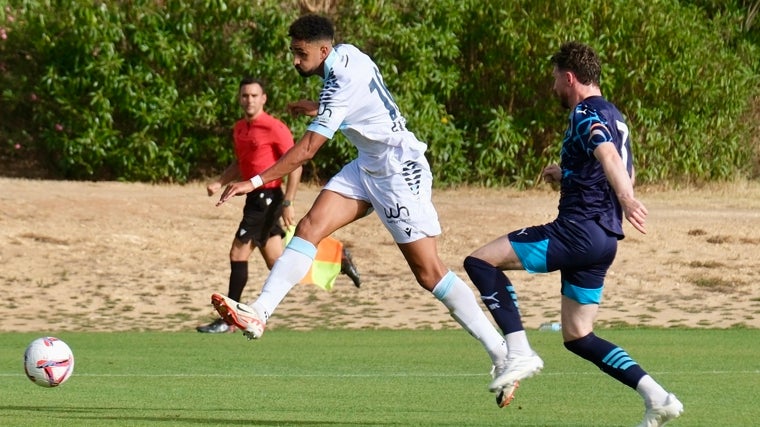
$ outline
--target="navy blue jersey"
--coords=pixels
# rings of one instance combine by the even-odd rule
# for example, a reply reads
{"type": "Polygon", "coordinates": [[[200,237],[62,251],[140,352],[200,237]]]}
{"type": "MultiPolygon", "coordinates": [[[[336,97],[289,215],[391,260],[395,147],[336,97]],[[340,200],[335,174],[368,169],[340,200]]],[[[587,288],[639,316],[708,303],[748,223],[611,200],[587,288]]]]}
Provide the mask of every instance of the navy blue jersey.
{"type": "Polygon", "coordinates": [[[624,235],[622,229],[622,210],[613,189],[608,182],[601,164],[592,153],[602,143],[614,143],[630,175],[632,174],[632,160],[630,154],[630,142],[628,128],[622,115],[616,107],[601,96],[592,96],[577,104],[570,114],[568,127],[562,143],[561,158],[562,179],[559,206],[559,217],[577,220],[594,220],[605,229],[622,239],[624,235]]]}

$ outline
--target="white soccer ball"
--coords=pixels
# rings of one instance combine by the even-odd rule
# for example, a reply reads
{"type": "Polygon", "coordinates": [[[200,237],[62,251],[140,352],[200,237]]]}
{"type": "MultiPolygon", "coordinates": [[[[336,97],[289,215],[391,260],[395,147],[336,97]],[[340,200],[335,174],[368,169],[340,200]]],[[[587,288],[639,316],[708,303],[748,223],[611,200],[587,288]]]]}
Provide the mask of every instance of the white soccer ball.
{"type": "Polygon", "coordinates": [[[36,384],[43,387],[56,387],[64,383],[72,375],[74,367],[74,356],[69,346],[63,341],[54,337],[43,337],[33,340],[26,349],[24,356],[24,366],[27,377],[36,384]]]}

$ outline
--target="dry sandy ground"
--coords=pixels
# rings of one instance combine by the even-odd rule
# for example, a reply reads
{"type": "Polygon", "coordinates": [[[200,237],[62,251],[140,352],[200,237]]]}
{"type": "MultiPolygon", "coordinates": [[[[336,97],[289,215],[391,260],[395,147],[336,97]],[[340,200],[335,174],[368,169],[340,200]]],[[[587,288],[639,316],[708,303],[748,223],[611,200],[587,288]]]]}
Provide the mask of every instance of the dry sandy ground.
{"type": "MultiPolygon", "coordinates": [[[[226,292],[229,271],[228,248],[242,209],[242,198],[217,208],[201,182],[183,186],[96,182],[67,182],[0,178],[0,291],[4,297],[0,309],[0,331],[114,331],[137,330],[189,331],[213,318],[209,300],[211,292],[226,292]]],[[[610,271],[597,326],[617,324],[722,328],[735,326],[760,327],[760,183],[743,183],[697,190],[671,190],[639,189],[639,196],[650,209],[649,234],[641,235],[626,224],[627,237],[619,246],[618,257],[610,271]]],[[[331,293],[309,285],[297,285],[270,320],[269,328],[457,328],[440,302],[417,286],[402,257],[375,216],[370,216],[335,233],[352,251],[364,283],[358,290],[346,276],[340,276],[331,293]]],[[[526,191],[470,189],[436,190],[435,199],[444,231],[439,243],[442,260],[465,279],[462,261],[473,249],[513,229],[550,221],[556,213],[557,194],[545,189],[526,191]]],[[[527,329],[558,318],[559,273],[540,275],[512,272],[527,329]]],[[[251,259],[251,276],[243,300],[254,299],[267,272],[257,252],[251,259]]],[[[298,195],[296,209],[302,215],[319,190],[305,185],[298,195]]]]}

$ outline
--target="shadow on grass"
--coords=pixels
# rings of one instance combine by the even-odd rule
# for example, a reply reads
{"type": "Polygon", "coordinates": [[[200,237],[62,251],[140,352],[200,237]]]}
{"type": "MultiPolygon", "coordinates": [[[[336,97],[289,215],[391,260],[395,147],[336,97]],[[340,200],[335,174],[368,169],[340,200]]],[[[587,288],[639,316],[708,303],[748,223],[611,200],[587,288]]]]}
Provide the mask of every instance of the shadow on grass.
{"type": "MultiPolygon", "coordinates": [[[[115,415],[111,413],[120,411],[125,413],[134,412],[136,408],[124,407],[99,407],[41,406],[27,405],[22,406],[14,405],[0,405],[0,411],[5,419],[17,417],[24,417],[28,424],[34,424],[33,418],[43,419],[50,425],[56,425],[55,419],[61,422],[91,421],[154,424],[163,423],[178,423],[208,425],[254,425],[269,426],[276,425],[289,426],[338,426],[367,425],[366,421],[358,422],[314,420],[257,419],[237,419],[215,414],[207,417],[199,417],[183,416],[182,414],[189,411],[185,408],[151,409],[157,412],[171,412],[165,415],[146,415],[142,416],[132,415],[115,415]]],[[[372,425],[403,425],[393,422],[372,422],[372,425]]],[[[206,412],[232,412],[229,410],[205,411],[206,412]]]]}

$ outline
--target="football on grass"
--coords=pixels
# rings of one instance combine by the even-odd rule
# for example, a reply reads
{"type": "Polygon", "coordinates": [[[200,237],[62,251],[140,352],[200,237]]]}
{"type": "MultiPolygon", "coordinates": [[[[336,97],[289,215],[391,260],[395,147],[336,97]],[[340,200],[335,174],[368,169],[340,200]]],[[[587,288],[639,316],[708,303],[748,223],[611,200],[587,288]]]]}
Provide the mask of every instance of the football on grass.
{"type": "Polygon", "coordinates": [[[43,387],[56,387],[64,383],[72,375],[74,367],[74,356],[69,346],[63,341],[54,337],[44,337],[36,339],[30,343],[26,349],[24,356],[24,366],[27,377],[36,384],[43,387]]]}

